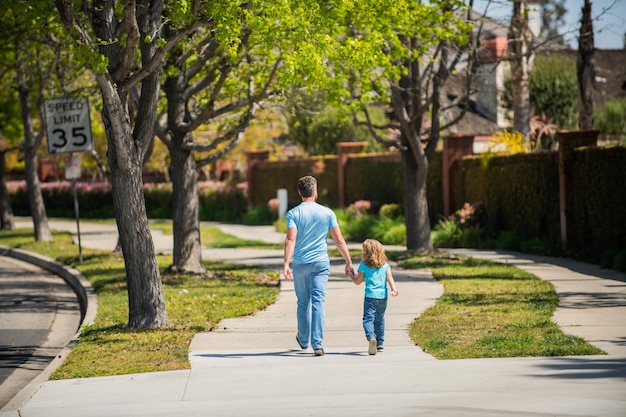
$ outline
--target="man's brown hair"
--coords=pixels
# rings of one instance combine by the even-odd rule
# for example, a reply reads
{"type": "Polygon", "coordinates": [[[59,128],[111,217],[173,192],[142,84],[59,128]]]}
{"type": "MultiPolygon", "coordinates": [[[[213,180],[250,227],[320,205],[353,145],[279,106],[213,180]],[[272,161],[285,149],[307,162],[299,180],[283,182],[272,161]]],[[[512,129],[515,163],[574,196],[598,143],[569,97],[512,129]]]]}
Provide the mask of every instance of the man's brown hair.
{"type": "Polygon", "coordinates": [[[312,196],[314,191],[317,187],[317,181],[314,177],[310,176],[306,176],[298,179],[298,191],[302,198],[308,198],[312,196]]]}

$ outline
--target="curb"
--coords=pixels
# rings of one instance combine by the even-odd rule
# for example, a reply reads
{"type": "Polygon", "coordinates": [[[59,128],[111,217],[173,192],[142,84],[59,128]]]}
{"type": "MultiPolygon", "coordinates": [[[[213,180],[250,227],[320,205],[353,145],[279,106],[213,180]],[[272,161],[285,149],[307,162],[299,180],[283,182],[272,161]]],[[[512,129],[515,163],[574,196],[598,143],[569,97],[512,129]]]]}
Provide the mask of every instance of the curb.
{"type": "Polygon", "coordinates": [[[62,278],[76,295],[79,303],[81,315],[79,326],[75,334],[67,344],[39,375],[22,388],[15,397],[8,402],[0,411],[0,415],[9,415],[13,412],[18,416],[17,410],[46,382],[54,371],[59,368],[79,339],[82,326],[93,324],[97,311],[97,297],[91,284],[78,270],[62,264],[44,256],[34,253],[0,245],[0,255],[12,258],[35,265],[52,273],[62,278]]]}
{"type": "Polygon", "coordinates": [[[61,277],[74,292],[78,299],[80,305],[81,315],[80,325],[93,324],[97,310],[97,299],[91,283],[77,270],[68,266],[64,265],[44,256],[30,252],[0,245],[0,255],[14,258],[37,266],[47,270],[61,277]]]}

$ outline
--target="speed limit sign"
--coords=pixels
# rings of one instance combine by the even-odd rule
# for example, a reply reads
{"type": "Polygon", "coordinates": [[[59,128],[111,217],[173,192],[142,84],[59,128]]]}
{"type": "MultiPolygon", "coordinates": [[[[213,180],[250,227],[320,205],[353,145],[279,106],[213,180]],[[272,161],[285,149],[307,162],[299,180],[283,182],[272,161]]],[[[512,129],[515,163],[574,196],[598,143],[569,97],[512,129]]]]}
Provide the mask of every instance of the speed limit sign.
{"type": "Polygon", "coordinates": [[[93,147],[88,98],[55,98],[45,100],[44,105],[45,118],[46,122],[47,146],[49,154],[91,151],[93,147]]]}

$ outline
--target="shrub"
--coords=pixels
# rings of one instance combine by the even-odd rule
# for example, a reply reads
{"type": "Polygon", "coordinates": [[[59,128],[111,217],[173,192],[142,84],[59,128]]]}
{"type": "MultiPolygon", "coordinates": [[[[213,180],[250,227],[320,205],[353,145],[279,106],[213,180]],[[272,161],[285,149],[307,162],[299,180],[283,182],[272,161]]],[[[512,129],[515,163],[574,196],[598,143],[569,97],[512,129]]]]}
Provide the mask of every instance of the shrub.
{"type": "Polygon", "coordinates": [[[476,227],[470,227],[462,231],[459,241],[459,246],[463,248],[485,248],[485,234],[483,229],[476,227]]]}
{"type": "Polygon", "coordinates": [[[394,204],[385,204],[380,207],[379,212],[379,216],[382,218],[398,218],[402,217],[403,213],[402,207],[398,204],[392,203],[394,204]]]}
{"type": "Polygon", "coordinates": [[[268,205],[260,205],[255,207],[244,213],[242,219],[242,223],[246,225],[271,225],[276,217],[272,212],[268,205]]]}
{"type": "Polygon", "coordinates": [[[460,225],[456,219],[452,218],[448,218],[440,221],[433,229],[431,233],[432,241],[434,246],[439,248],[444,247],[452,248],[458,246],[462,233],[460,225]]]}
{"type": "Polygon", "coordinates": [[[342,227],[342,232],[346,240],[355,241],[362,241],[373,236],[372,229],[378,221],[376,217],[370,214],[363,214],[349,219],[342,227]]]}
{"type": "Polygon", "coordinates": [[[247,211],[247,200],[243,190],[232,186],[221,185],[213,187],[199,187],[200,209],[200,220],[205,221],[217,221],[237,223],[241,222],[244,215],[247,211]]]}
{"type": "Polygon", "coordinates": [[[546,114],[560,129],[572,129],[577,128],[578,116],[578,106],[576,65],[574,61],[567,57],[553,55],[541,56],[536,57],[529,80],[530,101],[537,114],[546,114]]]}
{"type": "Polygon", "coordinates": [[[522,241],[520,245],[520,249],[522,252],[539,255],[548,256],[560,256],[563,252],[561,243],[553,239],[545,238],[533,238],[526,241],[522,241]]]}
{"type": "Polygon", "coordinates": [[[626,249],[621,249],[623,250],[618,251],[614,257],[613,260],[612,265],[612,269],[614,269],[618,271],[626,272],[626,249]]]}
{"type": "Polygon", "coordinates": [[[286,219],[284,218],[282,218],[275,221],[274,220],[273,226],[275,227],[276,231],[283,233],[286,233],[287,229],[286,224],[286,219]]]}
{"type": "Polygon", "coordinates": [[[403,224],[397,224],[388,229],[386,233],[382,237],[381,243],[391,245],[406,245],[406,226],[403,224]]]}
{"type": "Polygon", "coordinates": [[[371,237],[378,240],[384,244],[401,244],[406,241],[406,228],[401,218],[379,217],[377,222],[372,226],[371,237]]]}
{"type": "Polygon", "coordinates": [[[506,250],[519,251],[521,247],[521,238],[515,232],[509,231],[503,231],[498,237],[496,244],[496,248],[500,250],[506,250]]]}
{"type": "Polygon", "coordinates": [[[622,144],[626,143],[626,98],[622,98],[621,100],[613,100],[606,103],[604,107],[595,112],[594,119],[595,127],[600,130],[600,134],[607,138],[618,138],[622,144]]]}

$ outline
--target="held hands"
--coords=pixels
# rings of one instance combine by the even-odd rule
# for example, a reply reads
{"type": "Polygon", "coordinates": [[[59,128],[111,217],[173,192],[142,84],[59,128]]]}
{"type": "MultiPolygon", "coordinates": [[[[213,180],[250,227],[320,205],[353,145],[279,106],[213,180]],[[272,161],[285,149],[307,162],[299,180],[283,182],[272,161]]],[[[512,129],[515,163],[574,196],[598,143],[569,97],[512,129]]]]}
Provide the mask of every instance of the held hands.
{"type": "Polygon", "coordinates": [[[345,270],[345,274],[346,276],[352,278],[350,279],[354,279],[356,275],[353,267],[351,264],[346,264],[345,270]]]}

